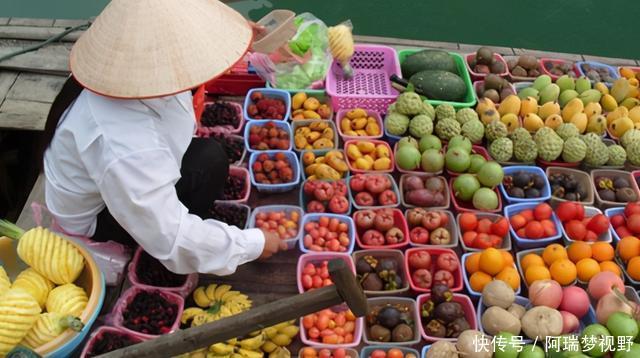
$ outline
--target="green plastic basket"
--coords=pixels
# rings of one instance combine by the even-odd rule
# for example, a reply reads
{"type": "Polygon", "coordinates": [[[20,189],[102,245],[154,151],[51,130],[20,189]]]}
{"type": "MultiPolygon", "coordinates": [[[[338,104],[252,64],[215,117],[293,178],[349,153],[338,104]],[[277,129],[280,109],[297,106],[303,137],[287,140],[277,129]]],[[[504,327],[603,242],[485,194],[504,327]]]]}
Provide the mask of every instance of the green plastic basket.
{"type": "MultiPolygon", "coordinates": [[[[431,105],[436,106],[442,104],[449,104],[458,109],[470,107],[474,106],[476,103],[475,93],[471,79],[466,67],[463,57],[459,54],[454,52],[448,52],[454,59],[456,63],[459,76],[464,80],[466,89],[467,89],[466,94],[462,102],[458,102],[435,100],[428,99],[428,101],[431,105]]],[[[424,49],[405,49],[398,52],[399,63],[402,64],[406,57],[410,55],[423,50],[424,49]]]]}

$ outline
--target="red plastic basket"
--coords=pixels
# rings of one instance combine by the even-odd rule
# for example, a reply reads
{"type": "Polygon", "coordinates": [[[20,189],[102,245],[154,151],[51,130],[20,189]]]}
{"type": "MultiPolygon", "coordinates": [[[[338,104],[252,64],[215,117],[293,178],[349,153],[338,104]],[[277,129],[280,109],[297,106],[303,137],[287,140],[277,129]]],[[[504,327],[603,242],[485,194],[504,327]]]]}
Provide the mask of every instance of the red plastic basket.
{"type": "MultiPolygon", "coordinates": [[[[483,73],[478,73],[473,70],[470,65],[470,61],[471,61],[476,57],[476,52],[465,55],[465,63],[468,70],[471,76],[472,81],[477,81],[482,80],[488,75],[483,73]]],[[[495,60],[503,63],[505,68],[504,72],[497,74],[498,76],[503,77],[508,77],[509,73],[507,64],[504,58],[498,53],[494,53],[494,58],[495,60]]]]}
{"type": "Polygon", "coordinates": [[[554,81],[561,77],[550,73],[547,69],[545,65],[548,63],[554,64],[571,63],[572,65],[572,69],[577,78],[578,76],[579,78],[579,73],[576,68],[574,62],[560,59],[545,58],[541,58],[540,60],[541,68],[541,73],[549,75],[552,79],[554,81]]]}
{"type": "MultiPolygon", "coordinates": [[[[398,249],[407,246],[409,243],[409,231],[406,220],[402,212],[398,209],[391,209],[393,212],[394,223],[394,227],[401,229],[404,235],[404,240],[398,243],[394,244],[386,244],[381,246],[371,245],[365,245],[361,239],[361,235],[364,235],[365,230],[359,229],[356,223],[356,240],[359,247],[363,249],[398,249]]],[[[356,221],[356,216],[358,212],[363,211],[361,210],[354,212],[353,217],[355,223],[356,221]]],[[[384,209],[377,209],[380,210],[386,210],[384,209]]]]}
{"type": "Polygon", "coordinates": [[[344,78],[341,65],[334,60],[327,74],[326,85],[326,91],[331,97],[334,110],[354,108],[365,108],[386,114],[387,107],[398,97],[398,92],[391,84],[389,79],[392,74],[402,76],[396,52],[393,48],[385,46],[357,44],[350,64],[353,69],[353,77],[349,79],[344,78]]]}
{"type": "Polygon", "coordinates": [[[431,291],[430,289],[421,288],[415,285],[412,277],[413,271],[409,265],[409,258],[414,252],[425,251],[431,255],[432,263],[431,273],[435,274],[436,261],[438,256],[445,253],[449,253],[458,258],[458,268],[453,272],[454,280],[454,285],[449,289],[453,292],[457,292],[462,290],[464,285],[463,286],[462,268],[457,254],[452,249],[442,248],[433,248],[420,247],[408,249],[405,253],[405,269],[409,277],[409,282],[412,290],[416,292],[427,293],[431,291]]]}
{"type": "Polygon", "coordinates": [[[502,198],[498,187],[493,188],[493,191],[497,194],[498,202],[498,206],[495,210],[491,210],[487,211],[475,209],[471,202],[465,202],[458,200],[453,189],[453,182],[456,177],[452,177],[449,181],[449,190],[452,202],[455,209],[457,213],[468,212],[472,212],[495,213],[500,213],[503,207],[502,198]]]}

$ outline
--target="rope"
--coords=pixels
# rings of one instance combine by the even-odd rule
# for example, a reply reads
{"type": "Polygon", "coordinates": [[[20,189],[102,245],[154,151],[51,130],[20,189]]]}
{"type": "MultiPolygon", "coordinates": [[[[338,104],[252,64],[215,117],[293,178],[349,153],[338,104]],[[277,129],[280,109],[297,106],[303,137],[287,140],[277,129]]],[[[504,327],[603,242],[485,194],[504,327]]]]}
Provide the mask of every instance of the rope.
{"type": "Polygon", "coordinates": [[[87,21],[87,23],[70,28],[40,43],[32,45],[28,47],[22,49],[15,52],[0,56],[0,62],[4,61],[13,57],[30,52],[37,50],[53,42],[55,42],[63,38],[70,33],[81,30],[85,30],[89,27],[91,23],[87,21]]]}

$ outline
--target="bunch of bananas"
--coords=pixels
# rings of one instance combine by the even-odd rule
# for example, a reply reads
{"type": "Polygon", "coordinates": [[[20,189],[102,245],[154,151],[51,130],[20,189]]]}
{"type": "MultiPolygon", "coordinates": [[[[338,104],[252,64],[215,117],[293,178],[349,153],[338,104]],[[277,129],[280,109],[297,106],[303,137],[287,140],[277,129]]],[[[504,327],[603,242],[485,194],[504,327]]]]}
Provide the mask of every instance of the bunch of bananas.
{"type": "Polygon", "coordinates": [[[197,288],[193,293],[193,297],[194,301],[198,307],[193,307],[185,309],[181,317],[181,324],[187,324],[190,320],[192,328],[206,323],[214,321],[240,313],[251,308],[252,303],[248,296],[238,291],[233,291],[231,286],[226,284],[211,284],[206,287],[202,286],[197,288]]]}

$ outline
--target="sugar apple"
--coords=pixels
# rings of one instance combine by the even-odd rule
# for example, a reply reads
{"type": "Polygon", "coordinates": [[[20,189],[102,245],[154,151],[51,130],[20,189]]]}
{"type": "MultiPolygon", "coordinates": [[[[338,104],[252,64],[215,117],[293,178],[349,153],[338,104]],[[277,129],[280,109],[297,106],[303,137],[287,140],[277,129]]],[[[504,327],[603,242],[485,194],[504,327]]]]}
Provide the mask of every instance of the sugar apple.
{"type": "Polygon", "coordinates": [[[417,114],[420,114],[427,115],[430,119],[435,120],[436,116],[434,107],[429,103],[425,101],[422,102],[422,107],[419,113],[417,114]]]}
{"type": "Polygon", "coordinates": [[[409,116],[413,116],[419,114],[423,107],[422,105],[423,101],[421,97],[417,93],[413,92],[405,92],[399,95],[395,103],[395,107],[398,112],[405,115],[409,116]]]}
{"type": "Polygon", "coordinates": [[[625,163],[627,158],[627,154],[625,150],[622,146],[615,144],[617,145],[611,145],[607,147],[609,156],[608,162],[606,164],[609,166],[623,166],[625,163]]]}
{"type": "Polygon", "coordinates": [[[627,157],[630,163],[636,166],[640,166],[640,141],[633,141],[626,147],[626,151],[627,157]]]}
{"type": "Polygon", "coordinates": [[[461,130],[461,134],[469,139],[472,143],[477,144],[481,143],[484,136],[485,128],[481,121],[477,120],[470,120],[462,125],[461,130]]]}
{"type": "Polygon", "coordinates": [[[508,129],[506,125],[501,121],[496,119],[487,125],[485,131],[485,136],[489,141],[493,141],[508,135],[508,129]]]}
{"type": "Polygon", "coordinates": [[[588,147],[594,147],[598,145],[598,144],[603,142],[600,136],[594,133],[588,133],[580,137],[585,143],[588,147]]]}
{"type": "Polygon", "coordinates": [[[530,138],[526,138],[516,142],[514,142],[514,155],[516,160],[520,162],[527,163],[534,162],[538,155],[537,146],[534,140],[530,138]]]}
{"type": "Polygon", "coordinates": [[[556,128],[556,132],[562,139],[566,141],[567,139],[572,137],[576,137],[580,135],[579,128],[578,130],[577,126],[572,123],[562,123],[561,125],[556,128]]]}
{"type": "Polygon", "coordinates": [[[409,129],[411,135],[417,138],[421,138],[433,132],[433,123],[431,118],[426,115],[417,115],[410,120],[409,129]]]}
{"type": "Polygon", "coordinates": [[[576,137],[570,137],[565,141],[563,146],[562,157],[565,162],[569,163],[573,163],[582,161],[585,157],[587,149],[586,145],[580,138],[576,137]]]}
{"type": "Polygon", "coordinates": [[[532,137],[530,133],[526,129],[522,127],[517,127],[509,136],[515,144],[517,142],[529,139],[531,141],[532,137]]]}
{"type": "Polygon", "coordinates": [[[542,127],[544,128],[539,129],[534,136],[534,140],[538,148],[538,155],[542,160],[547,161],[553,161],[557,159],[562,154],[564,141],[555,133],[555,131],[547,127],[542,127]]]}
{"type": "Polygon", "coordinates": [[[449,140],[456,135],[460,135],[461,131],[461,127],[459,123],[455,119],[449,118],[444,118],[446,119],[441,119],[436,123],[435,128],[436,135],[442,140],[449,140]]]}
{"type": "Polygon", "coordinates": [[[408,128],[410,121],[409,117],[403,114],[396,112],[391,112],[386,115],[384,122],[384,125],[387,130],[389,134],[393,135],[400,136],[405,134],[408,128]]]}
{"type": "Polygon", "coordinates": [[[633,128],[634,129],[627,130],[620,138],[620,144],[625,148],[626,148],[633,142],[635,142],[640,141],[640,130],[633,128]]]}
{"type": "Polygon", "coordinates": [[[470,108],[463,108],[456,113],[456,120],[462,125],[463,125],[468,122],[474,120],[479,120],[479,117],[476,111],[470,108]]]}
{"type": "MultiPolygon", "coordinates": [[[[586,148],[586,154],[584,160],[585,164],[591,167],[599,167],[603,166],[608,162],[609,158],[609,154],[607,146],[598,137],[598,141],[595,141],[591,144],[585,141],[586,148]]],[[[596,133],[591,133],[593,134],[597,137],[596,133]]]]}
{"type": "Polygon", "coordinates": [[[506,162],[510,160],[513,154],[513,142],[509,138],[504,137],[494,140],[489,146],[489,153],[493,159],[499,162],[506,162]]]}
{"type": "Polygon", "coordinates": [[[442,104],[437,106],[435,110],[437,120],[445,119],[449,118],[450,119],[455,119],[456,117],[456,112],[453,106],[448,104],[442,104]]]}

